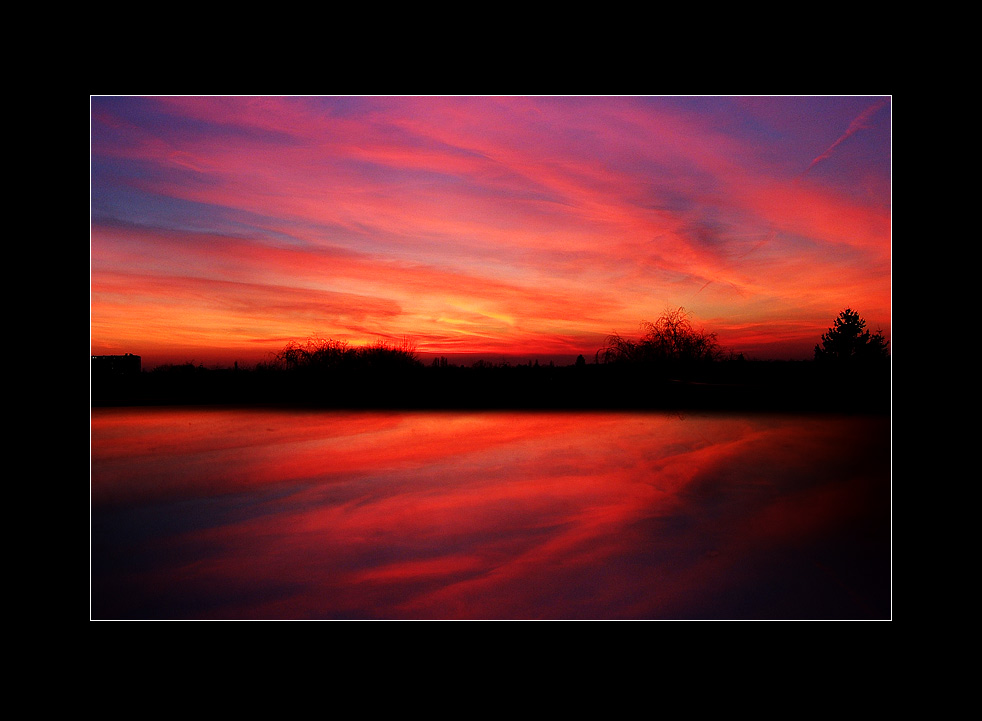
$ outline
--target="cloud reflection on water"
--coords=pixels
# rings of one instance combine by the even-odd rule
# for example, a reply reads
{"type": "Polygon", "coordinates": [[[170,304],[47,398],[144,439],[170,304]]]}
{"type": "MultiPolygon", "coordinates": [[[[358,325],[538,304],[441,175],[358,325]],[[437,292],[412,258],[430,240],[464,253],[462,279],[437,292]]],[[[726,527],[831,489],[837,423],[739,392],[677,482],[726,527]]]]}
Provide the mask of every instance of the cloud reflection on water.
{"type": "Polygon", "coordinates": [[[559,618],[886,617],[889,613],[889,419],[603,413],[367,413],[162,409],[95,409],[92,419],[93,616],[184,618],[559,618]]]}

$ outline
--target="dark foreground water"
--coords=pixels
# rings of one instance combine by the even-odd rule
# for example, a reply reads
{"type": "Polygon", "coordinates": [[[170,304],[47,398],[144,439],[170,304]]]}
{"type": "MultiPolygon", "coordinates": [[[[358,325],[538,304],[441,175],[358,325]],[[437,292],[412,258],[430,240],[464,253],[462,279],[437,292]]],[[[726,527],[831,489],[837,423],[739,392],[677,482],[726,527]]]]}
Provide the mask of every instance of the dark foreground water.
{"type": "Polygon", "coordinates": [[[91,412],[91,617],[99,619],[890,619],[890,417],[629,413],[426,413],[173,408],[97,408],[91,412]]]}

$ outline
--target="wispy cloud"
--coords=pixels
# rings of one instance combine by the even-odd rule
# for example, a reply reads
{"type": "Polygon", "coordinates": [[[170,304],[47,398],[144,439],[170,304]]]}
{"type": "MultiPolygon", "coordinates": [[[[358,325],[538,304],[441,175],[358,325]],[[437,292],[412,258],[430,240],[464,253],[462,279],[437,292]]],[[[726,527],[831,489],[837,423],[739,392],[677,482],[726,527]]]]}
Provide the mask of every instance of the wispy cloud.
{"type": "Polygon", "coordinates": [[[831,156],[836,148],[859,131],[868,128],[870,121],[875,114],[888,104],[888,100],[884,99],[867,108],[858,116],[852,121],[846,131],[821,154],[813,159],[802,175],[808,172],[818,164],[831,156]]]}
{"type": "MultiPolygon", "coordinates": [[[[167,326],[190,351],[217,342],[223,323],[251,348],[314,324],[322,337],[364,338],[375,323],[380,336],[413,334],[431,352],[555,348],[592,352],[593,339],[615,329],[627,332],[670,305],[686,304],[699,318],[800,318],[804,307],[811,327],[799,342],[803,354],[842,304],[889,316],[889,211],[861,194],[814,176],[809,186],[789,187],[765,119],[748,116],[747,105],[730,99],[466,97],[420,98],[180,98],[93,98],[92,119],[92,206],[93,346],[140,349],[139,319],[162,314],[159,292],[183,277],[211,290],[207,324],[191,304],[167,316],[167,326]],[[331,311],[312,316],[305,293],[331,311]],[[244,311],[262,307],[276,309],[275,315],[244,311]]],[[[806,147],[815,129],[794,127],[802,101],[768,103],[766,121],[784,112],[794,148],[806,147]]],[[[867,108],[815,163],[827,157],[850,136],[858,143],[884,131],[861,133],[883,103],[867,108]]],[[[759,343],[734,333],[727,341],[759,343]]]]}

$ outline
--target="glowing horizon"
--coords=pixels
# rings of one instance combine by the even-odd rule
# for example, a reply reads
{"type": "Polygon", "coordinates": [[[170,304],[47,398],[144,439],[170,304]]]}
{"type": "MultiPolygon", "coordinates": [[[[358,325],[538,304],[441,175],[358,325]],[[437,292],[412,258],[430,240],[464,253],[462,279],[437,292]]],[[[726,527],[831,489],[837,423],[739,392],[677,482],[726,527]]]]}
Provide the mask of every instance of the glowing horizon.
{"type": "Polygon", "coordinates": [[[92,97],[91,102],[91,353],[136,353],[148,367],[162,362],[249,363],[264,359],[293,339],[333,338],[357,345],[410,338],[421,354],[589,358],[613,331],[628,336],[669,308],[687,307],[696,326],[717,333],[724,347],[752,358],[807,358],[838,312],[849,305],[891,338],[891,109],[888,97],[358,97],[92,97]]]}

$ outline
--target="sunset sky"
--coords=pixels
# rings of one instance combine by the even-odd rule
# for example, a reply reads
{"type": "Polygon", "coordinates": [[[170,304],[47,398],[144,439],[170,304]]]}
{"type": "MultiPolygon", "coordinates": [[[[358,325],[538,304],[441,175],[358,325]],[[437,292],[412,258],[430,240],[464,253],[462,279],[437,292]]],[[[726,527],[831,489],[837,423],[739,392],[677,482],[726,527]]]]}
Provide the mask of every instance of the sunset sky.
{"type": "Polygon", "coordinates": [[[331,338],[359,344],[411,341],[423,356],[572,360],[580,352],[591,360],[607,334],[637,335],[639,323],[683,305],[697,327],[716,332],[723,346],[752,358],[807,358],[840,309],[851,307],[891,338],[891,102],[888,96],[751,97],[535,96],[487,97],[91,97],[91,353],[136,353],[146,369],[161,363],[254,364],[296,339],[331,338]]]}

